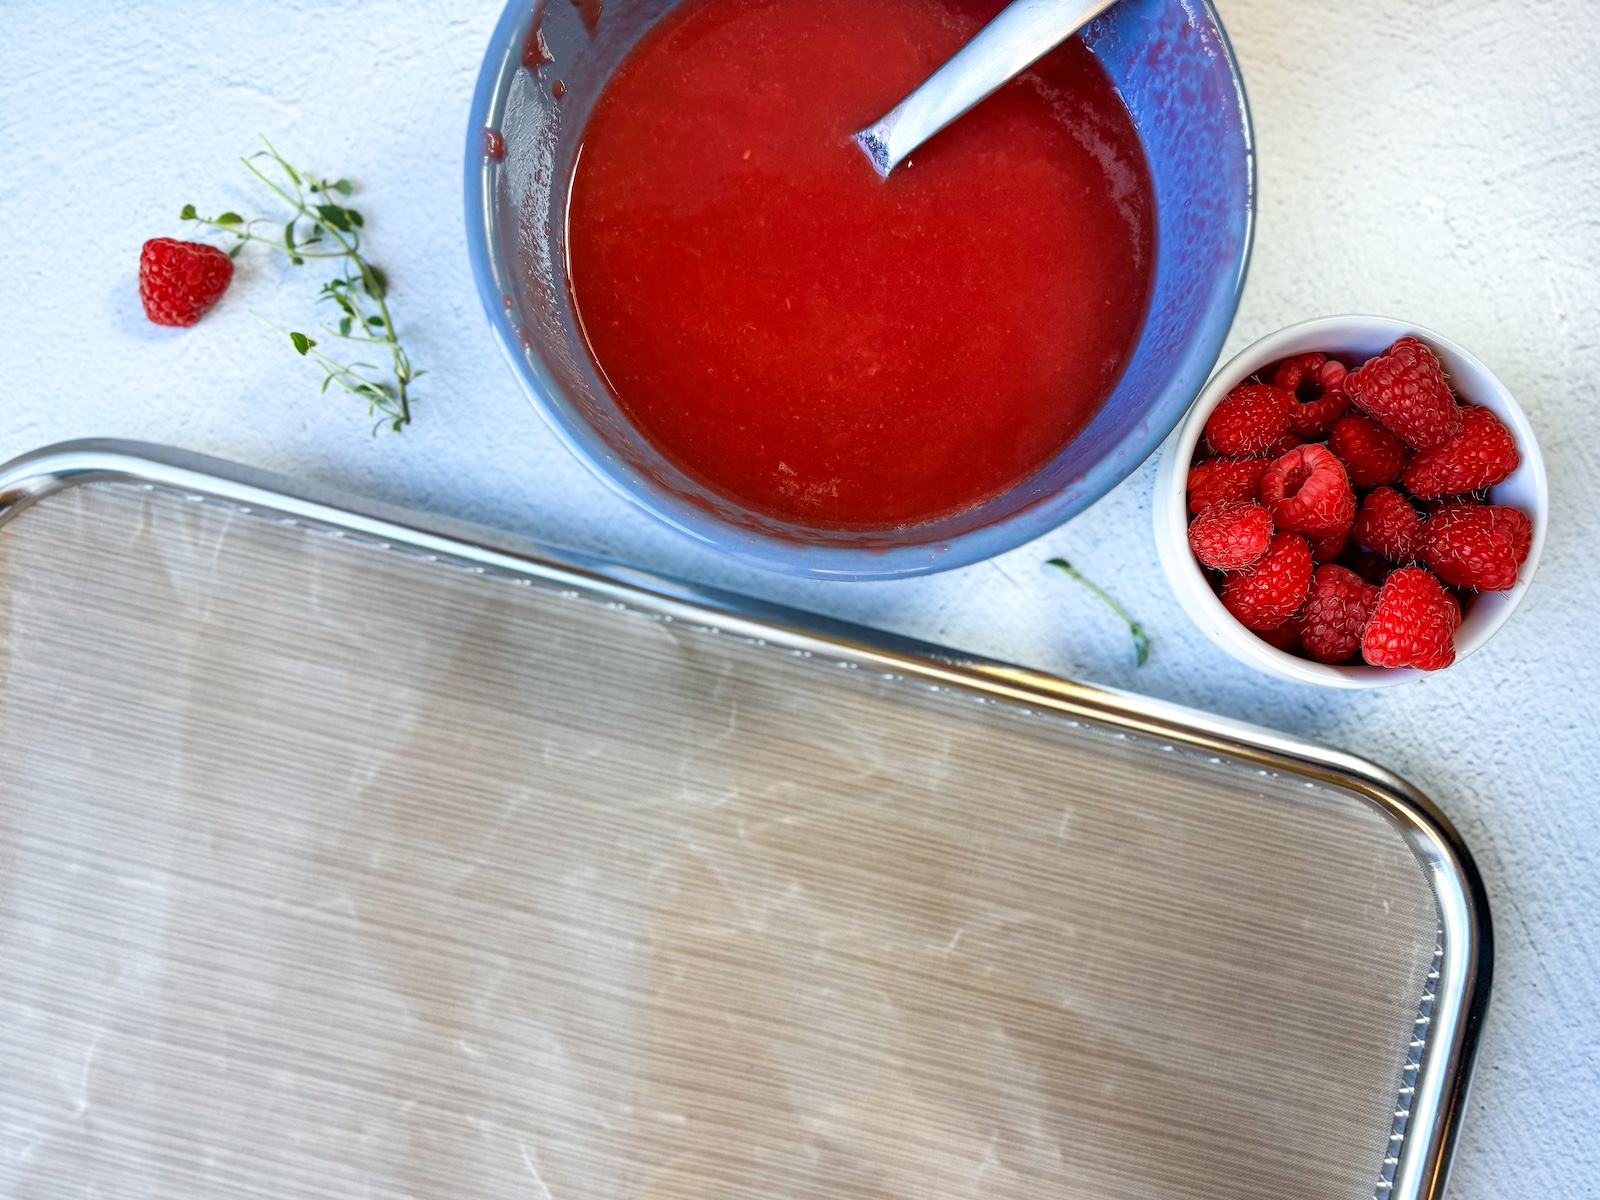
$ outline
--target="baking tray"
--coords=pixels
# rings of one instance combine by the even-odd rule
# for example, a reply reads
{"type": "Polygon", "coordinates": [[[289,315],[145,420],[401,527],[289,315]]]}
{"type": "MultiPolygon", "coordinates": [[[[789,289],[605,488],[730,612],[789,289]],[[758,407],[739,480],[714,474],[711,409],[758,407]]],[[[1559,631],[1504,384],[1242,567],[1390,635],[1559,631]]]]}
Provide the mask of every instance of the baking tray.
{"type": "Polygon", "coordinates": [[[1441,1193],[1490,984],[1489,912],[1470,856],[1434,806],[1401,779],[1361,759],[1216,717],[899,639],[311,488],[159,446],[83,441],[14,460],[0,483],[0,1196],[754,1197],[1432,1197],[1441,1193]]]}

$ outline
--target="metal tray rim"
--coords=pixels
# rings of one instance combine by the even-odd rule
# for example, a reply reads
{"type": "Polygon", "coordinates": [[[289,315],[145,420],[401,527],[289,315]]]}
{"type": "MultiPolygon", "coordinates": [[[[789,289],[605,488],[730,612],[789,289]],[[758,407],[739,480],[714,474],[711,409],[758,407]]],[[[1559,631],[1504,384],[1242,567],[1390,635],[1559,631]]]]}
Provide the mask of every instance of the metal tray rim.
{"type": "Polygon", "coordinates": [[[1399,827],[1427,874],[1439,907],[1442,947],[1433,1009],[1418,1020],[1422,1056],[1398,1145],[1389,1200],[1438,1200],[1444,1190],[1465,1109],[1467,1092],[1489,997],[1492,968],[1492,928],[1486,891],[1473,859],[1453,826],[1425,795],[1394,773],[1359,757],[1255,726],[1127,692],[1096,687],[549,547],[174,448],[120,439],[87,439],[44,447],[0,465],[0,527],[43,497],[90,482],[121,482],[161,489],[360,539],[472,570],[574,591],[678,621],[936,687],[1089,720],[1139,736],[1346,788],[1380,809],[1399,827]]]}

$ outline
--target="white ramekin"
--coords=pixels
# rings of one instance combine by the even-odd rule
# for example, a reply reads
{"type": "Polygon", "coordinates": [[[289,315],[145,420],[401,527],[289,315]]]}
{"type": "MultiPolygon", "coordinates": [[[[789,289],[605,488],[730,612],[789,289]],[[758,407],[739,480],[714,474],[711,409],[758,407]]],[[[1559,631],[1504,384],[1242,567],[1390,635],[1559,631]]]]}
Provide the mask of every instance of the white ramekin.
{"type": "Polygon", "coordinates": [[[1306,684],[1347,689],[1391,686],[1424,676],[1417,670],[1320,664],[1276,649],[1239,624],[1223,606],[1188,547],[1187,473],[1210,413],[1234,386],[1265,366],[1299,353],[1322,351],[1355,367],[1408,334],[1428,344],[1437,354],[1454,389],[1463,401],[1491,409],[1512,432],[1522,456],[1518,471],[1490,491],[1492,502],[1519,508],[1533,519],[1533,542],[1513,590],[1477,595],[1456,634],[1456,667],[1484,645],[1506,621],[1527,590],[1541,557],[1548,519],[1548,482],[1538,443],[1525,414],[1503,384],[1483,363],[1453,342],[1420,326],[1389,318],[1351,315],[1316,319],[1289,326],[1254,343],[1217,371],[1162,449],[1153,502],[1155,540],[1163,569],[1183,608],[1205,634],[1235,658],[1268,674],[1306,684]]]}

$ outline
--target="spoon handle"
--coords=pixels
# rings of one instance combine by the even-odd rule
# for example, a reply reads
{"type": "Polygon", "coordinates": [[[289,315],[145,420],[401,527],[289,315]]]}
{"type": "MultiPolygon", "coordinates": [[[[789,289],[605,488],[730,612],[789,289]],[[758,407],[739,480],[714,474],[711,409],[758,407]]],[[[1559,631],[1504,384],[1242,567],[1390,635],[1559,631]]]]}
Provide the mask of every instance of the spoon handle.
{"type": "Polygon", "coordinates": [[[854,136],[881,176],[887,177],[895,166],[926,140],[1061,43],[1112,4],[1115,0],[1013,0],[987,26],[886,116],[854,136]]]}

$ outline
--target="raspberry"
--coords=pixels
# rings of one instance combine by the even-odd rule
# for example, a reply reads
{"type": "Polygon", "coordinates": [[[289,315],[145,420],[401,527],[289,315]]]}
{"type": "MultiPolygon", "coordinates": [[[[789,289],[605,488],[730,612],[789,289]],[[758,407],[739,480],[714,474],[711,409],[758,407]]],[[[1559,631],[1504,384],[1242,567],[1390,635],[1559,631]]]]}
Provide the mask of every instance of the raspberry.
{"type": "Polygon", "coordinates": [[[1362,636],[1361,649],[1366,663],[1382,667],[1414,667],[1428,672],[1451,666],[1455,658],[1454,635],[1458,609],[1437,579],[1425,569],[1405,566],[1393,572],[1384,583],[1375,608],[1362,636]]]}
{"type": "Polygon", "coordinates": [[[1278,649],[1286,652],[1293,653],[1301,648],[1302,623],[1305,611],[1303,606],[1288,620],[1271,630],[1257,631],[1257,637],[1278,649]]]}
{"type": "Polygon", "coordinates": [[[1271,630],[1284,623],[1300,608],[1309,590],[1313,569],[1310,550],[1304,537],[1292,533],[1278,533],[1273,537],[1266,556],[1256,566],[1241,574],[1229,576],[1224,585],[1222,596],[1223,605],[1247,628],[1258,632],[1271,630]]]}
{"type": "Polygon", "coordinates": [[[1189,510],[1196,515],[1214,503],[1233,500],[1256,501],[1259,497],[1260,480],[1272,463],[1269,458],[1219,458],[1206,461],[1191,468],[1188,474],[1189,510]]]}
{"type": "Polygon", "coordinates": [[[1454,586],[1484,591],[1504,591],[1515,587],[1519,563],[1518,550],[1525,544],[1531,545],[1531,521],[1517,510],[1498,506],[1460,505],[1446,508],[1433,515],[1427,523],[1422,551],[1425,561],[1443,581],[1454,586]]]}
{"type": "Polygon", "coordinates": [[[1272,384],[1286,391],[1297,392],[1300,387],[1308,378],[1312,378],[1326,361],[1326,356],[1317,352],[1310,352],[1284,360],[1273,372],[1272,384]]]}
{"type": "Polygon", "coordinates": [[[1273,385],[1295,394],[1298,402],[1291,414],[1291,427],[1294,433],[1307,440],[1318,440],[1326,436],[1334,421],[1348,410],[1352,402],[1342,386],[1348,370],[1343,364],[1314,352],[1288,359],[1279,366],[1273,377],[1273,385]]]}
{"type": "Polygon", "coordinates": [[[1270,460],[1275,460],[1290,451],[1305,444],[1305,440],[1291,430],[1271,445],[1265,452],[1265,456],[1270,460]]]}
{"type": "Polygon", "coordinates": [[[1265,555],[1272,538],[1273,526],[1270,515],[1259,504],[1245,501],[1226,501],[1209,507],[1191,523],[1188,534],[1189,544],[1196,558],[1207,567],[1223,571],[1235,571],[1251,567],[1265,555]]]}
{"type": "Polygon", "coordinates": [[[1288,433],[1295,400],[1290,393],[1272,386],[1246,384],[1233,389],[1210,415],[1205,427],[1206,440],[1217,454],[1230,457],[1259,455],[1266,451],[1288,433]]]}
{"type": "Polygon", "coordinates": [[[1308,440],[1319,440],[1325,437],[1336,421],[1350,409],[1351,402],[1347,393],[1341,388],[1337,390],[1331,390],[1321,399],[1300,404],[1291,416],[1293,431],[1308,440]]]}
{"type": "Polygon", "coordinates": [[[186,327],[194,325],[224,294],[233,276],[233,262],[226,254],[212,246],[178,241],[170,238],[158,238],[145,241],[140,258],[140,294],[148,319],[159,325],[186,327]]]}
{"type": "Polygon", "coordinates": [[[1348,528],[1355,514],[1355,498],[1343,464],[1324,446],[1306,445],[1295,449],[1275,460],[1262,479],[1261,496],[1277,527],[1285,531],[1324,534],[1348,528]]]}
{"type": "Polygon", "coordinates": [[[1349,540],[1349,528],[1337,528],[1329,532],[1307,535],[1313,559],[1318,564],[1329,563],[1336,559],[1345,549],[1349,540]]]}
{"type": "Polygon", "coordinates": [[[1424,530],[1422,517],[1405,497],[1393,488],[1381,487],[1370,493],[1362,504],[1352,527],[1351,535],[1358,544],[1381,555],[1395,563],[1409,563],[1415,561],[1421,552],[1424,530]]]}
{"type": "Polygon", "coordinates": [[[1415,338],[1405,337],[1346,377],[1345,386],[1355,405],[1416,450],[1426,450],[1446,443],[1461,427],[1461,411],[1445,380],[1442,367],[1432,350],[1415,338]]]}
{"type": "Polygon", "coordinates": [[[1377,604],[1380,590],[1349,569],[1335,565],[1324,565],[1315,572],[1301,630],[1301,645],[1314,660],[1326,663],[1343,663],[1352,658],[1360,647],[1364,629],[1377,604]]]}
{"type": "Polygon", "coordinates": [[[1379,554],[1363,551],[1356,554],[1351,561],[1352,568],[1367,582],[1380,586],[1394,570],[1394,563],[1379,554]]]}
{"type": "Polygon", "coordinates": [[[1392,433],[1367,417],[1356,414],[1349,414],[1339,419],[1328,434],[1328,449],[1344,463],[1351,483],[1355,487],[1365,489],[1393,484],[1399,481],[1406,464],[1407,452],[1404,443],[1392,433]]]}
{"type": "Polygon", "coordinates": [[[1518,509],[1500,506],[1497,510],[1509,528],[1515,559],[1519,566],[1523,564],[1531,551],[1533,535],[1532,519],[1518,509]]]}
{"type": "Polygon", "coordinates": [[[1452,619],[1452,630],[1460,627],[1463,615],[1461,601],[1447,589],[1445,595],[1451,611],[1452,619]]]}
{"type": "Polygon", "coordinates": [[[1404,484],[1419,498],[1432,498],[1481,490],[1502,482],[1518,468],[1521,458],[1511,433],[1489,409],[1478,406],[1463,406],[1461,430],[1445,444],[1418,454],[1404,472],[1404,484]]]}

